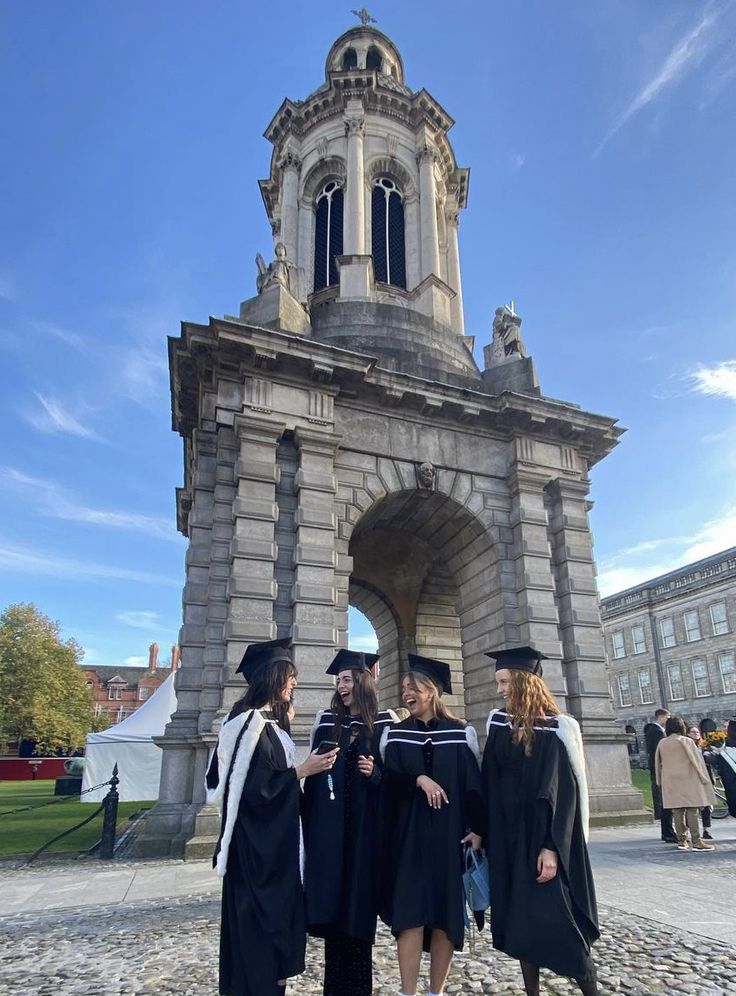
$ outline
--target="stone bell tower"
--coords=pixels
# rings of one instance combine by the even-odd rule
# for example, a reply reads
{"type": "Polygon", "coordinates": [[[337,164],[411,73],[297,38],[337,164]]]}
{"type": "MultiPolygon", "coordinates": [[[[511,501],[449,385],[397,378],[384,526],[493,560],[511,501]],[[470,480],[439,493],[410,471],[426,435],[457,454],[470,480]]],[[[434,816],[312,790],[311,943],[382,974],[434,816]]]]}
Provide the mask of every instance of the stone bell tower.
{"type": "Polygon", "coordinates": [[[182,325],[181,336],[169,339],[174,426],[184,440],[185,476],[177,495],[178,527],[188,537],[177,711],[159,742],[163,750],[161,791],[138,847],[144,854],[207,854],[218,831],[217,815],[204,804],[204,772],[223,717],[244,688],[234,671],[248,643],[292,635],[299,676],[296,735],[303,743],[314,715],[331,697],[332,683],[323,673],[336,648],[347,645],[347,606],[359,607],[377,631],[381,656],[380,694],[385,706],[398,703],[400,675],[410,651],[442,659],[451,665],[455,693],[449,705],[481,730],[495,692],[486,649],[531,642],[549,656],[545,673],[561,705],[579,719],[585,737],[593,819],[623,819],[641,812],[641,797],[631,787],[625,740],[615,724],[609,696],[588,517],[588,470],[614,447],[621,432],[614,421],[543,395],[512,304],[497,309],[482,371],[472,357],[473,336],[464,335],[458,220],[467,203],[469,170],[458,166],[448,135],[453,120],[429,92],[408,87],[399,50],[382,32],[362,24],[340,36],[327,55],[324,82],[303,100],[285,100],[265,131],[273,147],[269,177],[259,183],[275,245],[270,263],[257,256],[256,294],[241,304],[238,316],[182,325]]]}

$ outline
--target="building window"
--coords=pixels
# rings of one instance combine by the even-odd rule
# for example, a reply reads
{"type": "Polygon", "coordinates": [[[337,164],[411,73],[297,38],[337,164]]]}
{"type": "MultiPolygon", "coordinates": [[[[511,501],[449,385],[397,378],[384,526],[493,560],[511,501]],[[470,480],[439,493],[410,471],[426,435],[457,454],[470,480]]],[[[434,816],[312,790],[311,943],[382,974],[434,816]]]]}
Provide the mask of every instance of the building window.
{"type": "Polygon", "coordinates": [[[637,625],[632,627],[631,632],[634,654],[640,654],[646,652],[646,643],[644,626],[637,625]]]}
{"type": "Polygon", "coordinates": [[[670,697],[673,701],[685,699],[685,693],[681,665],[677,663],[668,665],[667,670],[670,693],[670,697]]]}
{"type": "Polygon", "coordinates": [[[379,282],[387,283],[406,289],[405,257],[404,216],[403,198],[395,183],[389,177],[379,177],[375,182],[372,194],[372,250],[375,278],[379,282]]]}
{"type": "Polygon", "coordinates": [[[144,701],[148,699],[150,691],[149,687],[139,687],[138,691],[138,695],[139,701],[144,701]]]}
{"type": "Polygon", "coordinates": [[[703,697],[711,694],[711,687],[705,658],[696,658],[691,661],[691,668],[696,697],[703,697]]]}
{"type": "Polygon", "coordinates": [[[649,704],[655,701],[652,690],[651,673],[649,667],[638,671],[638,680],[641,700],[642,704],[649,704]]]}
{"type": "Polygon", "coordinates": [[[691,610],[684,613],[684,620],[687,642],[693,642],[701,639],[701,633],[699,615],[698,610],[691,610]]]}
{"type": "Polygon", "coordinates": [[[723,601],[712,604],[709,608],[713,636],[727,634],[729,630],[726,612],[726,605],[723,601]]]}
{"type": "Polygon", "coordinates": [[[122,700],[122,688],[118,686],[110,686],[108,689],[108,700],[122,700]]]}
{"type": "Polygon", "coordinates": [[[624,638],[623,632],[612,632],[612,645],[614,658],[619,659],[626,656],[624,638]]]}
{"type": "Polygon", "coordinates": [[[352,48],[348,48],[344,53],[342,63],[343,70],[351,70],[357,68],[357,54],[356,50],[352,48]]]}
{"type": "Polygon", "coordinates": [[[343,190],[339,182],[332,180],[325,184],[316,201],[314,276],[314,290],[317,291],[327,286],[338,283],[338,275],[335,259],[343,253],[343,190]]]}
{"type": "Polygon", "coordinates": [[[371,70],[381,71],[382,67],[382,59],[379,51],[375,48],[370,48],[367,53],[366,58],[366,69],[371,70]]]}
{"type": "Polygon", "coordinates": [[[670,617],[659,619],[659,625],[661,646],[664,648],[674,647],[676,644],[676,640],[673,621],[670,617]]]}
{"type": "Polygon", "coordinates": [[[731,693],[736,692],[736,665],[733,652],[727,652],[719,655],[718,659],[721,678],[724,693],[731,693]]]}
{"type": "Polygon", "coordinates": [[[628,673],[624,671],[623,674],[616,674],[616,680],[618,683],[618,699],[622,706],[631,706],[631,682],[628,673]]]}

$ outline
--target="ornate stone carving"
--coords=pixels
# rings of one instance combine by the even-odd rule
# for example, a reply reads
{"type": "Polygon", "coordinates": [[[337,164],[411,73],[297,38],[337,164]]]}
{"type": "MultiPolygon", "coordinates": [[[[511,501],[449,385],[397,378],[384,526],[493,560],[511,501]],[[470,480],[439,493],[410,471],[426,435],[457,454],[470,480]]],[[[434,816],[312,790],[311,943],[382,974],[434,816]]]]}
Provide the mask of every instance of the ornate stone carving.
{"type": "Polygon", "coordinates": [[[417,148],[416,156],[416,160],[419,165],[424,161],[428,161],[432,163],[438,162],[439,154],[435,146],[428,142],[425,142],[417,148]]]}
{"type": "Polygon", "coordinates": [[[386,135],[386,143],[388,155],[393,158],[396,154],[398,143],[396,136],[392,135],[386,135]]]}
{"type": "Polygon", "coordinates": [[[326,158],[328,150],[328,144],[327,140],[323,138],[317,143],[316,147],[316,151],[319,158],[322,159],[326,158]]]}
{"type": "Polygon", "coordinates": [[[365,127],[365,119],[362,117],[351,117],[345,117],[345,132],[348,137],[354,135],[363,136],[365,127]]]}
{"type": "Polygon", "coordinates": [[[302,165],[302,161],[298,155],[291,150],[287,150],[282,157],[279,163],[279,167],[284,170],[288,168],[293,168],[297,170],[297,172],[301,170],[302,165]]]}
{"type": "Polygon", "coordinates": [[[417,487],[421,490],[434,491],[436,482],[436,469],[431,462],[425,461],[415,466],[416,473],[417,487]]]}
{"type": "Polygon", "coordinates": [[[282,242],[278,242],[275,247],[275,257],[267,266],[260,252],[256,256],[256,263],[258,271],[256,279],[257,293],[261,294],[266,288],[274,284],[280,284],[290,291],[293,277],[294,265],[288,258],[286,247],[282,242]]]}
{"type": "Polygon", "coordinates": [[[491,349],[491,362],[495,364],[514,359],[527,357],[528,353],[523,342],[520,331],[522,319],[514,312],[513,301],[508,304],[496,309],[493,325],[493,333],[491,349]]]}

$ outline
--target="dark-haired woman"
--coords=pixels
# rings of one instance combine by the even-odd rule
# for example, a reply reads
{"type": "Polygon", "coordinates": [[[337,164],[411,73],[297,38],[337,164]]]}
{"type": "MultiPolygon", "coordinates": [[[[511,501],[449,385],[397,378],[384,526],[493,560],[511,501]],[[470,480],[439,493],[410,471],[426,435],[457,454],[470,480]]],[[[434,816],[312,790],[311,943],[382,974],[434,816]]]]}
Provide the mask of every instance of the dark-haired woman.
{"type": "Polygon", "coordinates": [[[381,732],[396,720],[392,711],[379,712],[375,684],[371,669],[379,657],[341,649],[326,672],[336,677],[336,690],[329,709],[319,713],[313,726],[312,745],[317,751],[336,744],[340,749],[333,769],[305,782],[303,805],[306,916],[308,933],[325,939],[324,996],[370,996],[372,989],[372,946],[374,942],[378,903],[377,882],[378,839],[381,767],[378,748],[381,732]]]}
{"type": "Polygon", "coordinates": [[[697,811],[715,803],[715,796],[702,753],[687,735],[684,720],[677,715],[666,719],[665,736],[658,744],[655,759],[655,767],[657,782],[661,789],[663,805],[672,810],[678,850],[687,850],[690,842],[694,851],[707,851],[714,850],[713,844],[701,838],[697,811]],[[688,842],[688,829],[691,834],[688,842]]]}
{"type": "Polygon", "coordinates": [[[388,730],[382,737],[386,811],[386,880],[381,915],[396,937],[403,996],[415,996],[423,950],[430,952],[430,996],[443,993],[454,951],[462,948],[464,937],[463,844],[480,848],[483,820],[477,738],[474,728],[452,716],[441,700],[442,692],[451,693],[450,672],[447,663],[409,654],[409,671],[402,680],[402,700],[411,717],[388,730]]]}
{"type": "Polygon", "coordinates": [[[720,776],[725,790],[727,805],[730,816],[736,818],[736,719],[732,719],[727,723],[726,740],[722,748],[713,751],[714,757],[714,765],[720,776]]]}
{"type": "Polygon", "coordinates": [[[541,675],[543,655],[529,646],[487,654],[496,660],[496,684],[506,708],[490,711],[482,771],[487,804],[489,865],[492,886],[491,927],[494,946],[520,961],[527,996],[539,996],[539,967],[575,979],[584,996],[597,996],[596,969],[589,951],[599,935],[594,887],[587,848],[588,799],[582,739],[577,721],[561,713],[541,675]]]}
{"type": "Polygon", "coordinates": [[[336,749],[324,755],[310,754],[300,766],[295,765],[295,746],[289,734],[289,711],[297,682],[288,639],[250,645],[238,669],[248,681],[248,688],[223,725],[207,774],[208,801],[217,805],[222,815],[221,831],[212,864],[223,880],[219,970],[219,992],[225,996],[279,996],[284,993],[287,979],[303,972],[306,940],[300,874],[299,779],[328,770],[335,763],[336,749]]]}

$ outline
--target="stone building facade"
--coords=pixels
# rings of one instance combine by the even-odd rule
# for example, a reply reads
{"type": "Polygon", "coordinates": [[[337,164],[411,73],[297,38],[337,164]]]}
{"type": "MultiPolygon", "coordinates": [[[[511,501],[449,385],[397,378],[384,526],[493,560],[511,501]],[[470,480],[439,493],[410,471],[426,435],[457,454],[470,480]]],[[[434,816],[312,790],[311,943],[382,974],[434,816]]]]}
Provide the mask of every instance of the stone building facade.
{"type": "Polygon", "coordinates": [[[531,642],[549,656],[544,673],[563,706],[580,720],[586,744],[594,819],[612,819],[640,813],[641,798],[631,787],[624,737],[616,726],[607,687],[604,649],[588,520],[588,470],[614,447],[621,432],[614,420],[544,396],[520,334],[521,321],[511,305],[497,309],[482,371],[476,364],[463,324],[457,223],[467,199],[468,170],[457,166],[448,135],[453,120],[427,92],[407,87],[401,57],[392,41],[372,27],[359,26],[341,35],[328,53],[324,83],[304,101],[285,101],[266,132],[274,147],[270,176],[260,184],[275,243],[272,262],[257,257],[257,295],[242,303],[238,316],[182,325],[181,336],[169,340],[174,425],[185,442],[185,481],[178,493],[178,527],[189,538],[177,710],[164,735],[161,793],[138,845],[143,853],[206,854],[218,832],[218,816],[204,804],[204,773],[220,724],[244,686],[234,671],[248,643],[291,635],[299,674],[296,738],[304,744],[316,710],[325,706],[334,688],[324,671],[336,648],[346,645],[348,605],[360,608],[376,629],[381,657],[380,693],[383,706],[398,704],[400,677],[410,651],[447,660],[453,671],[452,707],[481,731],[494,698],[493,674],[485,650],[531,642]]]}
{"type": "Polygon", "coordinates": [[[644,753],[643,726],[653,718],[654,709],[662,707],[681,715],[692,725],[709,718],[719,726],[736,714],[736,547],[722,552],[603,599],[601,605],[606,644],[609,682],[618,720],[635,739],[632,754],[644,753]]]}

